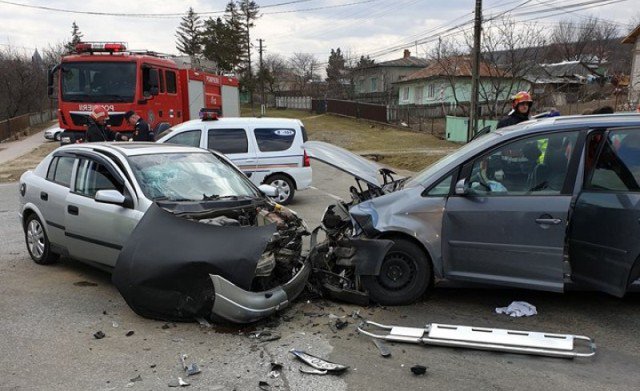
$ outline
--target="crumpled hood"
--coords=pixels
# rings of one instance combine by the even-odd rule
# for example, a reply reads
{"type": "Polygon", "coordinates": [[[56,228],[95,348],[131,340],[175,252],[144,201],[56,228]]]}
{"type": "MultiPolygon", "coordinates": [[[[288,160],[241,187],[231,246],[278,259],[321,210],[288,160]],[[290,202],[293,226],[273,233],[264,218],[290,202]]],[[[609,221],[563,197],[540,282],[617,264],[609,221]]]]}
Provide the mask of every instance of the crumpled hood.
{"type": "Polygon", "coordinates": [[[361,156],[355,154],[347,150],[328,143],[317,141],[307,141],[302,145],[309,157],[327,164],[353,176],[375,187],[381,188],[382,184],[380,180],[380,170],[385,168],[384,167],[361,156]]]}
{"type": "Polygon", "coordinates": [[[276,230],[275,224],[254,227],[214,226],[179,217],[153,204],[147,211],[126,242],[120,254],[112,276],[112,281],[131,308],[141,316],[166,320],[191,320],[199,316],[208,316],[212,309],[214,294],[210,275],[220,275],[245,290],[250,289],[258,261],[276,230]]]}

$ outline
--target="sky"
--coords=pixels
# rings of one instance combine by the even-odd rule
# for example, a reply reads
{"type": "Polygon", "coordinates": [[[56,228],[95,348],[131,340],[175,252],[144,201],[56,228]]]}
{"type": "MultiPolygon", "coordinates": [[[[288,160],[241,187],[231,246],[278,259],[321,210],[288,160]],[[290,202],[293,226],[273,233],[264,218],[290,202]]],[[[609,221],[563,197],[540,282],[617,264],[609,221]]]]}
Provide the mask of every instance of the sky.
{"type": "MultiPolygon", "coordinates": [[[[354,58],[369,54],[378,61],[402,57],[403,49],[410,49],[413,54],[424,58],[439,37],[461,32],[459,27],[447,33],[446,29],[473,20],[474,0],[254,0],[261,8],[262,15],[251,32],[252,42],[257,46],[257,38],[264,39],[265,54],[277,53],[288,59],[296,52],[313,54],[322,62],[326,62],[332,48],[339,48],[354,58]]],[[[0,49],[10,46],[29,53],[70,39],[72,22],[76,22],[87,41],[124,41],[130,49],[145,49],[166,53],[177,53],[175,46],[175,32],[180,22],[180,17],[190,6],[203,17],[218,16],[222,13],[204,13],[224,10],[227,1],[108,0],[83,0],[18,0],[0,1],[0,49]],[[112,16],[75,13],[24,7],[15,4],[83,12],[117,13],[122,15],[112,16]]],[[[483,14],[485,18],[501,14],[510,15],[521,23],[522,29],[534,22],[546,29],[550,29],[561,20],[581,21],[590,16],[596,16],[618,24],[621,31],[627,33],[640,19],[639,0],[483,0],[483,14]],[[581,3],[581,7],[557,9],[581,3]]]]}

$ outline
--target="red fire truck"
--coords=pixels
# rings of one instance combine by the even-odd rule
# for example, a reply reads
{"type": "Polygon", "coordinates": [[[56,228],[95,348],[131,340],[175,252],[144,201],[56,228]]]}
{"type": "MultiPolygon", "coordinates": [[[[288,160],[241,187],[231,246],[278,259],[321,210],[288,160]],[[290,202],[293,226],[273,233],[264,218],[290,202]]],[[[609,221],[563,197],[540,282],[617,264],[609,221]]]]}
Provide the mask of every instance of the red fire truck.
{"type": "Polygon", "coordinates": [[[133,129],[124,119],[124,113],[133,110],[149,123],[153,129],[159,130],[197,117],[202,108],[217,112],[220,116],[232,117],[240,115],[238,81],[235,77],[229,77],[210,73],[177,63],[171,57],[147,51],[127,51],[125,43],[97,42],[84,42],[77,45],[74,53],[64,57],[59,65],[53,68],[49,75],[48,95],[53,96],[55,90],[54,83],[57,75],[57,89],[59,126],[63,129],[62,138],[64,144],[84,138],[88,116],[96,105],[103,106],[109,111],[109,124],[113,130],[129,134],[133,129]]]}

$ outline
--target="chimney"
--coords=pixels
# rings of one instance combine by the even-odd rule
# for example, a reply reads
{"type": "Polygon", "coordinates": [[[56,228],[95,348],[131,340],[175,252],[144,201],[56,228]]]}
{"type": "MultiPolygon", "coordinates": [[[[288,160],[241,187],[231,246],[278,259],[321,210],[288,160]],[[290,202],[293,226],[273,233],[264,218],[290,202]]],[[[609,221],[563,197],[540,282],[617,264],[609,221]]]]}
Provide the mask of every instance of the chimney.
{"type": "Polygon", "coordinates": [[[410,57],[411,54],[409,50],[407,49],[405,49],[403,54],[403,58],[405,58],[405,59],[410,57]]]}

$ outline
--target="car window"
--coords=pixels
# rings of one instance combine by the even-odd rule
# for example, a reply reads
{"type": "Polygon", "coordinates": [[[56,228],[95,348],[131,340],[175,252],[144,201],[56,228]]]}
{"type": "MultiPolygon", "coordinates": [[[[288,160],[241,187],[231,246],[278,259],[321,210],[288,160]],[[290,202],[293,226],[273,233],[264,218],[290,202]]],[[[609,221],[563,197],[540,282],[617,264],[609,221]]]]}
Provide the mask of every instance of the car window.
{"type": "Polygon", "coordinates": [[[244,153],[248,153],[248,142],[245,129],[208,129],[208,148],[219,152],[225,154],[244,153]]]}
{"type": "Polygon", "coordinates": [[[117,190],[121,192],[123,191],[123,187],[119,182],[108,170],[104,165],[88,159],[82,159],[79,164],[75,184],[75,192],[82,195],[93,198],[98,190],[117,190]]]}
{"type": "Polygon", "coordinates": [[[167,71],[165,72],[166,80],[166,92],[170,94],[176,93],[177,92],[176,73],[172,71],[167,71]]]}
{"type": "Polygon", "coordinates": [[[584,188],[595,190],[622,191],[640,191],[640,132],[632,130],[625,130],[623,131],[613,131],[609,133],[601,152],[597,159],[593,173],[587,182],[584,188]]]}
{"type": "Polygon", "coordinates": [[[295,138],[295,129],[275,128],[260,128],[253,131],[255,135],[259,150],[262,152],[268,152],[283,151],[290,148],[295,138]]]}
{"type": "Polygon", "coordinates": [[[305,127],[303,126],[301,126],[301,130],[303,139],[303,142],[307,142],[308,140],[308,135],[305,127]]]}
{"type": "Polygon", "coordinates": [[[569,132],[541,135],[519,140],[506,144],[476,160],[473,165],[468,183],[472,193],[484,195],[555,195],[561,193],[568,169],[568,165],[577,139],[577,132],[569,132]]]}
{"type": "Polygon", "coordinates": [[[427,196],[434,197],[441,197],[446,196],[449,194],[451,183],[454,174],[450,174],[443,179],[434,186],[427,192],[427,196]]]}
{"type": "Polygon", "coordinates": [[[165,143],[184,145],[196,147],[200,147],[200,143],[201,131],[199,130],[192,130],[190,131],[186,131],[178,134],[166,140],[165,143]]]}
{"type": "Polygon", "coordinates": [[[64,156],[60,156],[54,158],[50,167],[50,171],[54,171],[51,176],[49,172],[47,178],[63,186],[70,187],[72,174],[73,166],[75,159],[74,157],[64,156]]]}

